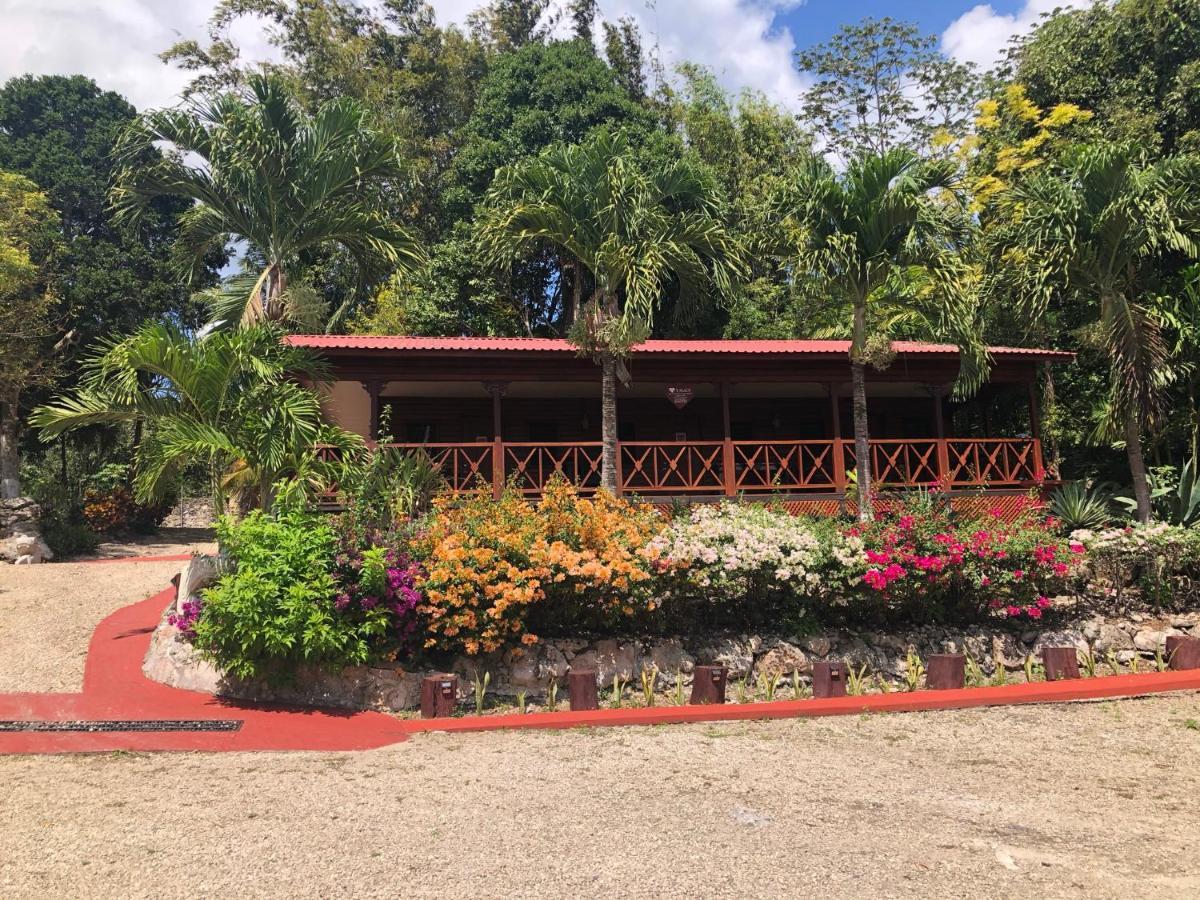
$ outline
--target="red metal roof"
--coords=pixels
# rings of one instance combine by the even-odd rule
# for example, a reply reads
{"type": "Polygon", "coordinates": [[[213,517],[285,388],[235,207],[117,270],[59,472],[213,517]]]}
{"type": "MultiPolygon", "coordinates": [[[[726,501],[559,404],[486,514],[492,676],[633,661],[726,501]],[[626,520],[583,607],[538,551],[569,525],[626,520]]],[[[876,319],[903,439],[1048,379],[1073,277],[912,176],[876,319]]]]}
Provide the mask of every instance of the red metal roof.
{"type": "MultiPolygon", "coordinates": [[[[291,335],[287,339],[292,345],[320,349],[348,351],[436,353],[443,352],[487,352],[518,353],[534,352],[577,353],[577,348],[565,339],[520,337],[427,337],[376,335],[291,335]]],[[[721,340],[650,340],[633,347],[635,354],[661,353],[668,354],[745,354],[778,355],[807,354],[848,355],[850,342],[845,340],[721,340]]],[[[1074,353],[1045,349],[995,346],[988,349],[992,355],[1031,359],[1070,360],[1074,353]]],[[[894,341],[893,348],[897,353],[957,356],[955,345],[903,341],[894,341]]]]}

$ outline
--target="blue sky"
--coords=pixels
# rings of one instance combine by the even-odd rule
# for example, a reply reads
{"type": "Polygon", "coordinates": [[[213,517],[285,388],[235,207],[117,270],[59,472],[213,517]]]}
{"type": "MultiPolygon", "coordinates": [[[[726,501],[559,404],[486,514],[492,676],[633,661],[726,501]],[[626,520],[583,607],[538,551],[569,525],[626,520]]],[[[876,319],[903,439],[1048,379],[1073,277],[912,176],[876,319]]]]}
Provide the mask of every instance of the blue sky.
{"type": "MultiPolygon", "coordinates": [[[[601,17],[611,21],[627,15],[634,18],[667,67],[686,59],[710,66],[730,91],[751,88],[788,107],[795,108],[808,79],[793,66],[795,50],[826,40],[841,24],[886,15],[915,21],[928,33],[936,35],[945,53],[989,67],[1012,35],[1028,29],[1042,13],[1058,6],[1083,5],[1091,0],[836,0],[600,0],[601,17]]],[[[181,37],[203,39],[216,0],[0,0],[0,21],[4,26],[4,49],[0,53],[0,82],[18,74],[83,74],[129,98],[138,107],[173,105],[190,74],[163,66],[156,55],[181,37]]],[[[238,23],[233,34],[247,61],[273,58],[275,52],[266,39],[262,23],[250,20],[238,23]]],[[[484,0],[430,0],[442,22],[460,23],[484,0]]],[[[357,0],[370,6],[379,0],[357,0]]]]}

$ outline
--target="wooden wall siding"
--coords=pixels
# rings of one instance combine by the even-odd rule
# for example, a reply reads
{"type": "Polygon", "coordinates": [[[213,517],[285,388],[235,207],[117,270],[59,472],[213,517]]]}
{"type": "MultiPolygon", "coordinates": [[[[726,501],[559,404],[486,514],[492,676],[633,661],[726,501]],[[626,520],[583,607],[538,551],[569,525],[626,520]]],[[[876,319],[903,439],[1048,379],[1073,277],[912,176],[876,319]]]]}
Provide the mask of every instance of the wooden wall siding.
{"type": "MultiPolygon", "coordinates": [[[[482,394],[476,398],[381,398],[381,408],[389,409],[391,435],[399,442],[468,442],[493,439],[491,399],[482,394]]],[[[506,441],[576,442],[601,440],[599,399],[507,398],[502,399],[502,438],[506,441]]],[[[829,400],[813,398],[777,399],[734,398],[730,402],[731,437],[735,440],[812,440],[833,437],[833,426],[829,400]]],[[[724,437],[720,401],[715,398],[696,398],[680,411],[664,398],[626,398],[619,400],[620,434],[627,441],[673,441],[680,433],[688,441],[719,441],[724,437]]],[[[868,415],[872,437],[900,439],[936,436],[932,400],[926,398],[879,398],[868,415]]],[[[839,411],[843,438],[852,435],[852,417],[849,400],[842,400],[839,411]]]]}

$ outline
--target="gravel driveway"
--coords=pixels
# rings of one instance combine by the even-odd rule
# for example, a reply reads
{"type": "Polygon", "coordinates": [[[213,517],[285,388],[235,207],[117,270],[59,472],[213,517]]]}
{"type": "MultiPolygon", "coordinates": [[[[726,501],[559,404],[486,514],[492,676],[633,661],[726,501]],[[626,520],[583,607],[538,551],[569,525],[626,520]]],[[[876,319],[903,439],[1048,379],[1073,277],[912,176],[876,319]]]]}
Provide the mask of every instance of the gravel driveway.
{"type": "MultiPolygon", "coordinates": [[[[94,755],[0,758],[0,897],[491,897],[627,896],[646,897],[1027,897],[1200,897],[1200,694],[1088,704],[759,723],[417,737],[401,745],[364,753],[94,755]]],[[[0,677],[3,689],[47,688],[60,681],[40,656],[72,665],[86,645],[84,619],[155,592],[172,572],[168,564],[116,564],[101,566],[48,566],[24,572],[14,592],[8,569],[0,577],[0,677]],[[44,618],[31,617],[28,606],[53,608],[44,618]],[[13,653],[23,639],[37,650],[13,653]],[[69,604],[57,594],[73,582],[69,604]]]]}

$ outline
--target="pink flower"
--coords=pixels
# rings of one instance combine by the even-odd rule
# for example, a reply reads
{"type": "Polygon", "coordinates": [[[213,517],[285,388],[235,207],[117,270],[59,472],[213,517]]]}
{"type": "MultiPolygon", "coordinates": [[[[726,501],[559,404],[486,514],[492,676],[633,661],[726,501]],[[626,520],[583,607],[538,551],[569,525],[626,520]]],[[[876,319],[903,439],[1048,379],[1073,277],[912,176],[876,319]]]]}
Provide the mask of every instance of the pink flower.
{"type": "Polygon", "coordinates": [[[914,524],[914,517],[910,515],[905,515],[900,518],[898,522],[899,528],[906,530],[908,530],[912,528],[914,524]]]}
{"type": "Polygon", "coordinates": [[[876,569],[870,569],[864,574],[863,579],[866,583],[874,589],[881,591],[885,589],[887,585],[887,580],[883,573],[876,569]]]}
{"type": "Polygon", "coordinates": [[[1049,607],[1052,605],[1052,601],[1046,596],[1039,596],[1035,602],[1036,606],[1040,609],[1044,609],[1049,607]]]}
{"type": "Polygon", "coordinates": [[[1013,570],[1013,579],[1019,581],[1024,575],[1024,570],[1020,569],[1013,570]]]}
{"type": "Polygon", "coordinates": [[[986,575],[981,577],[980,582],[980,587],[986,587],[990,585],[991,581],[990,577],[986,575]]]}
{"type": "Polygon", "coordinates": [[[1023,611],[1019,606],[1011,605],[1006,608],[1006,612],[1009,617],[1017,617],[1021,615],[1023,611]]]}
{"type": "Polygon", "coordinates": [[[873,564],[888,564],[891,560],[891,556],[887,553],[880,553],[876,551],[868,549],[865,553],[867,561],[873,564]]]}
{"type": "Polygon", "coordinates": [[[1026,607],[1025,612],[1030,618],[1039,619],[1042,617],[1042,609],[1036,606],[1030,606],[1026,607]]]}
{"type": "Polygon", "coordinates": [[[1076,542],[1072,542],[1068,545],[1071,553],[1076,554],[1081,554],[1085,552],[1085,547],[1080,543],[1076,542]]]}
{"type": "Polygon", "coordinates": [[[1068,566],[1065,563],[1057,562],[1053,565],[1053,571],[1055,575],[1062,576],[1067,574],[1068,570],[1068,566]]]}

